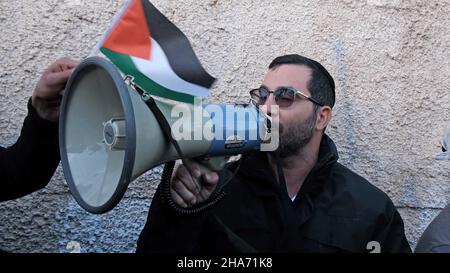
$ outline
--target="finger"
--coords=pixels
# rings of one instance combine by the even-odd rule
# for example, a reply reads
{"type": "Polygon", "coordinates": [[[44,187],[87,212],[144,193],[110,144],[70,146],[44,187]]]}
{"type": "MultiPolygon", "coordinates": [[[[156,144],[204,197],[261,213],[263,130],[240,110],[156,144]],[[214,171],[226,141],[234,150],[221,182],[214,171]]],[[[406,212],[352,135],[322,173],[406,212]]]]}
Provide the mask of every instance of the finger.
{"type": "Polygon", "coordinates": [[[185,208],[187,207],[187,204],[185,202],[177,192],[172,189],[171,191],[171,195],[174,202],[178,205],[185,208]]]}
{"type": "Polygon", "coordinates": [[[185,177],[192,178],[192,176],[189,172],[185,165],[179,165],[179,166],[176,171],[175,176],[176,177],[185,177]]]}
{"type": "Polygon", "coordinates": [[[193,180],[195,179],[187,170],[184,166],[180,166],[180,167],[177,172],[176,178],[180,180],[190,191],[196,194],[200,193],[199,192],[200,185],[197,181],[193,180]]]}
{"type": "Polygon", "coordinates": [[[79,61],[68,59],[63,65],[65,69],[73,69],[79,65],[80,63],[79,61]]]}
{"type": "Polygon", "coordinates": [[[201,202],[205,202],[210,196],[212,192],[211,190],[204,188],[201,191],[201,196],[198,201],[201,202]]]}
{"type": "Polygon", "coordinates": [[[202,175],[201,179],[202,185],[198,200],[200,202],[202,202],[206,200],[212,193],[215,189],[219,180],[219,177],[217,173],[213,172],[210,172],[203,175],[202,175]]]}
{"type": "Polygon", "coordinates": [[[61,100],[64,92],[65,85],[58,85],[50,86],[44,84],[44,83],[42,84],[37,86],[37,87],[33,95],[41,100],[46,102],[53,101],[61,100]]]}
{"type": "Polygon", "coordinates": [[[214,186],[218,183],[219,179],[219,177],[217,173],[215,172],[208,172],[203,175],[203,182],[209,186],[214,186]]]}
{"type": "Polygon", "coordinates": [[[181,182],[182,181],[176,180],[172,182],[172,187],[180,196],[187,204],[191,204],[191,205],[195,204],[197,200],[196,199],[195,195],[186,188],[181,182]]]}
{"type": "Polygon", "coordinates": [[[62,58],[60,59],[59,59],[50,65],[47,69],[48,72],[60,72],[65,70],[72,69],[77,66],[80,62],[69,58],[62,58]]]}
{"type": "Polygon", "coordinates": [[[185,159],[185,163],[189,165],[188,166],[192,172],[192,174],[195,178],[199,179],[201,175],[200,168],[200,164],[195,161],[189,159],[185,159]]]}
{"type": "Polygon", "coordinates": [[[193,180],[186,177],[180,177],[182,178],[178,178],[181,183],[191,192],[197,195],[198,194],[199,194],[201,186],[200,185],[200,184],[194,181],[193,180]]]}
{"type": "Polygon", "coordinates": [[[211,185],[211,186],[203,184],[206,186],[203,186],[200,192],[199,197],[197,201],[199,202],[203,202],[207,200],[212,194],[214,191],[216,187],[216,185],[211,185]]]}
{"type": "Polygon", "coordinates": [[[72,73],[74,69],[71,69],[67,70],[59,72],[50,72],[50,73],[46,75],[46,85],[49,86],[60,86],[65,84],[72,73]]]}
{"type": "Polygon", "coordinates": [[[192,173],[191,177],[195,178],[198,185],[200,183],[198,182],[202,175],[202,173],[201,169],[204,169],[209,170],[208,168],[202,165],[195,161],[189,160],[185,160],[187,165],[188,163],[189,165],[189,170],[187,170],[192,172],[192,173]]]}

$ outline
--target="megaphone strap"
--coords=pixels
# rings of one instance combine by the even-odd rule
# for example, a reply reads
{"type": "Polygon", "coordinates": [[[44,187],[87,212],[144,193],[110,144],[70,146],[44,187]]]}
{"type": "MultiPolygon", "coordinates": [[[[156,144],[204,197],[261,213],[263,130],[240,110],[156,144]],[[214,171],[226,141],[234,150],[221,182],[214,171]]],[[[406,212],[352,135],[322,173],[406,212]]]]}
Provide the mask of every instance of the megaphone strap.
{"type": "Polygon", "coordinates": [[[142,99],[153,113],[164,134],[174,147],[186,167],[191,174],[192,169],[190,165],[186,162],[185,157],[183,153],[176,140],[172,136],[171,129],[169,124],[161,111],[156,104],[156,103],[152,96],[147,93],[132,81],[132,78],[130,78],[127,75],[126,78],[127,82],[133,86],[135,90],[139,93],[142,99]]]}

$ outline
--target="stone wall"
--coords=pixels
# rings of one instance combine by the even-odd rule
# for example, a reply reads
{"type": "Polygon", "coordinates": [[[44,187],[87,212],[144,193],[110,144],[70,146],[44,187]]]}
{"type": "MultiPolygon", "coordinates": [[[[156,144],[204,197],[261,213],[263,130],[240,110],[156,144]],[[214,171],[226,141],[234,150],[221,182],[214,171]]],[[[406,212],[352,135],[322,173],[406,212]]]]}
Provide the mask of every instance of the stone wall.
{"type": "MultiPolygon", "coordinates": [[[[153,0],[152,3],[187,35],[204,67],[219,80],[211,92],[208,102],[222,103],[248,100],[248,89],[259,85],[270,62],[276,56],[289,53],[298,53],[319,60],[335,78],[337,89],[337,102],[328,132],[337,144],[342,163],[366,178],[390,196],[403,217],[408,238],[413,248],[426,226],[450,199],[450,163],[435,161],[434,156],[440,150],[440,140],[450,116],[450,5],[448,1],[426,0],[389,0],[296,1],[206,0],[153,0]]],[[[0,31],[2,39],[0,46],[0,143],[4,146],[13,144],[17,138],[26,112],[26,103],[43,69],[57,58],[64,56],[81,59],[87,56],[123,1],[103,0],[18,0],[14,1],[0,1],[0,31]]],[[[69,193],[60,168],[47,188],[20,199],[0,204],[0,249],[21,252],[71,252],[79,245],[82,252],[132,252],[139,233],[145,222],[149,205],[162,168],[153,169],[133,183],[118,207],[104,215],[89,214],[79,207],[69,193]]]]}

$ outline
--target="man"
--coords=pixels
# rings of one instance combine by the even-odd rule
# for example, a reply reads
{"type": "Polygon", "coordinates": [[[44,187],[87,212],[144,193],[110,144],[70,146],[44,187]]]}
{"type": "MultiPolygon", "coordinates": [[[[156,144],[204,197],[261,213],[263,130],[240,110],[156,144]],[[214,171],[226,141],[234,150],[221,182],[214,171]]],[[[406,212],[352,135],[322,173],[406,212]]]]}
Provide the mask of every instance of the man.
{"type": "MultiPolygon", "coordinates": [[[[436,217],[430,224],[422,235],[415,249],[415,253],[450,253],[450,204],[448,204],[436,217]]],[[[436,157],[437,160],[450,160],[450,123],[449,123],[443,138],[442,147],[442,153],[438,154],[436,157]]]]}
{"type": "Polygon", "coordinates": [[[59,108],[62,94],[61,93],[74,67],[79,63],[70,59],[64,58],[58,60],[48,67],[43,74],[37,84],[32,96],[28,102],[28,114],[24,121],[20,136],[15,144],[7,148],[0,147],[0,201],[5,201],[21,197],[46,186],[53,175],[60,160],[58,140],[58,126],[59,108]]]}
{"type": "MultiPolygon", "coordinates": [[[[228,168],[233,171],[240,166],[235,177],[225,187],[226,197],[213,208],[193,215],[183,215],[172,210],[161,201],[161,188],[154,195],[147,222],[138,241],[137,252],[294,252],[367,252],[373,246],[382,252],[411,252],[404,234],[403,221],[388,196],[365,180],[337,162],[338,156],[334,143],[324,132],[331,118],[335,99],[333,79],[322,65],[315,61],[298,55],[285,55],[273,60],[260,88],[251,91],[252,100],[259,106],[267,106],[268,115],[272,106],[279,105],[280,145],[276,153],[255,152],[245,156],[237,164],[233,164],[228,168]]],[[[182,207],[188,207],[202,201],[214,191],[219,180],[219,174],[208,171],[203,177],[202,189],[199,193],[194,183],[198,183],[200,175],[198,165],[194,164],[192,177],[182,164],[176,171],[171,182],[171,195],[174,202],[182,207]]]]}

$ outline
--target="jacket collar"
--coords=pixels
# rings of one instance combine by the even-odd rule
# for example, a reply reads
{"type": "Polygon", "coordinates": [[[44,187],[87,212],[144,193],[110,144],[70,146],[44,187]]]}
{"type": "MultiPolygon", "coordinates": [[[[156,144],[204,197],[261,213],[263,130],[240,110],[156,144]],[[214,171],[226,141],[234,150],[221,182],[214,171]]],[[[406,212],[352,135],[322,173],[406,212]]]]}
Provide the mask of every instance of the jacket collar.
{"type": "MultiPolygon", "coordinates": [[[[243,157],[238,174],[246,179],[250,187],[254,189],[256,194],[265,196],[274,194],[278,192],[279,188],[276,182],[275,175],[268,161],[266,152],[256,151],[243,157]]],[[[334,142],[325,133],[322,138],[319,150],[319,156],[315,165],[307,177],[296,199],[301,199],[306,196],[311,194],[315,194],[320,191],[326,180],[329,175],[330,168],[338,159],[338,153],[334,142]]]]}
{"type": "Polygon", "coordinates": [[[336,163],[339,157],[338,154],[337,149],[333,141],[324,133],[319,150],[319,155],[318,160],[313,168],[305,180],[298,194],[297,193],[297,198],[300,199],[308,195],[316,195],[321,189],[327,180],[330,174],[330,167],[335,163],[336,163]]]}

